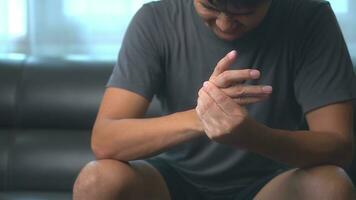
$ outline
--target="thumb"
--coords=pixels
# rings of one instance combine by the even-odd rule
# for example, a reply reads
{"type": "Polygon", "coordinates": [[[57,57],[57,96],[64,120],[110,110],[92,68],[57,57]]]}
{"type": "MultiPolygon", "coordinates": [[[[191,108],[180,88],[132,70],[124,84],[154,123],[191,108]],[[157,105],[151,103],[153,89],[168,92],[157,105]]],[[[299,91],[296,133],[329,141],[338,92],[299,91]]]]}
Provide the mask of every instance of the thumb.
{"type": "Polygon", "coordinates": [[[229,52],[226,56],[219,61],[214,70],[212,74],[209,79],[210,80],[214,79],[215,78],[220,75],[220,74],[228,69],[232,63],[236,60],[237,56],[237,54],[236,50],[232,50],[234,51],[229,52]]]}

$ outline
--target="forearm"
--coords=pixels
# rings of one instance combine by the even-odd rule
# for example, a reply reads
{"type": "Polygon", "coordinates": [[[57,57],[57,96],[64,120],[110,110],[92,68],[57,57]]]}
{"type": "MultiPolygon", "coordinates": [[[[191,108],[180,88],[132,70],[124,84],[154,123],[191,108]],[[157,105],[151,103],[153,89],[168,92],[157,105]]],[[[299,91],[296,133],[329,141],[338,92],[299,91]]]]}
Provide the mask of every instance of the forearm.
{"type": "Polygon", "coordinates": [[[275,160],[285,163],[294,167],[304,167],[322,164],[331,164],[345,167],[350,163],[352,156],[352,140],[348,138],[343,137],[339,134],[324,132],[302,131],[292,131],[272,129],[256,122],[254,120],[248,119],[242,130],[244,131],[244,136],[240,137],[238,143],[245,148],[251,151],[258,153],[275,160]]]}
{"type": "Polygon", "coordinates": [[[140,159],[157,154],[171,147],[190,140],[203,134],[203,133],[200,127],[198,118],[194,110],[188,110],[190,111],[181,112],[157,118],[141,119],[104,120],[100,120],[94,127],[92,141],[92,145],[94,152],[99,159],[108,158],[126,161],[140,159]]]}

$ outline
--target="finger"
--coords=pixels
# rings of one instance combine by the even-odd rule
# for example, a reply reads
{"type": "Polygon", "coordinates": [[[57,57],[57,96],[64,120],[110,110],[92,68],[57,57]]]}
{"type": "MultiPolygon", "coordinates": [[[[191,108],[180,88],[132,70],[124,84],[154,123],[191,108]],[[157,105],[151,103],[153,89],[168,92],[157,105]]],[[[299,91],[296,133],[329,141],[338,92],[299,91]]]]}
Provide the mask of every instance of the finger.
{"type": "Polygon", "coordinates": [[[242,106],[248,105],[264,101],[269,98],[267,97],[269,96],[264,96],[262,97],[249,97],[237,98],[233,99],[234,102],[242,106]]]}
{"type": "Polygon", "coordinates": [[[222,91],[213,84],[208,81],[207,80],[204,84],[203,88],[206,93],[208,93],[208,94],[221,109],[224,112],[228,115],[231,115],[234,114],[230,111],[234,111],[239,105],[237,104],[229,97],[222,91]]]}
{"type": "Polygon", "coordinates": [[[237,54],[236,50],[232,50],[234,51],[229,52],[226,56],[219,61],[214,70],[209,80],[211,80],[215,78],[220,74],[228,69],[232,63],[236,60],[237,54]]]}
{"type": "Polygon", "coordinates": [[[217,87],[222,88],[226,88],[232,85],[239,84],[243,83],[244,81],[257,79],[260,77],[260,73],[258,70],[252,69],[246,69],[242,70],[230,70],[222,72],[219,76],[212,80],[212,81],[217,87]]]}
{"type": "Polygon", "coordinates": [[[200,97],[202,95],[203,89],[202,87],[198,92],[198,97],[200,97]]]}
{"type": "Polygon", "coordinates": [[[197,107],[198,114],[202,115],[201,116],[205,115],[206,112],[211,108],[212,104],[216,104],[212,98],[201,88],[198,92],[197,107]]]}
{"type": "Polygon", "coordinates": [[[205,90],[201,89],[200,89],[198,93],[199,96],[197,102],[198,100],[197,109],[198,109],[200,114],[203,115],[207,112],[213,103],[215,103],[212,98],[203,91],[205,90]]]}
{"type": "Polygon", "coordinates": [[[197,101],[197,105],[195,109],[200,119],[204,114],[204,111],[202,103],[200,98],[198,98],[197,101]]]}
{"type": "MultiPolygon", "coordinates": [[[[226,115],[222,110],[212,98],[208,93],[203,90],[201,90],[200,102],[201,101],[202,101],[206,107],[203,118],[215,121],[219,121],[219,119],[222,119],[226,115]]],[[[216,124],[215,122],[212,124],[216,124]]]]}
{"type": "Polygon", "coordinates": [[[231,98],[244,97],[261,97],[267,96],[271,94],[273,89],[271,86],[251,85],[237,85],[223,89],[222,90],[225,94],[231,98]]]}

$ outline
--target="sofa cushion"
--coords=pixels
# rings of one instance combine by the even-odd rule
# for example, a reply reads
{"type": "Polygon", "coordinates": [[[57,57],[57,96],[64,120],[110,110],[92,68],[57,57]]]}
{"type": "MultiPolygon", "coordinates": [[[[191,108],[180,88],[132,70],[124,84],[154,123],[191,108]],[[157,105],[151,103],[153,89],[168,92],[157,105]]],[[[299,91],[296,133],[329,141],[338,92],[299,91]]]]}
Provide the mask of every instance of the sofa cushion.
{"type": "Polygon", "coordinates": [[[18,101],[17,96],[18,86],[21,79],[21,76],[23,65],[24,60],[0,60],[0,70],[1,68],[0,75],[0,127],[11,127],[15,126],[16,116],[16,102],[18,101]]]}
{"type": "MultiPolygon", "coordinates": [[[[90,149],[90,131],[66,130],[33,130],[15,130],[9,131],[10,135],[10,139],[7,152],[6,161],[2,162],[6,163],[4,180],[4,190],[41,190],[45,191],[58,190],[71,190],[76,177],[83,166],[90,161],[95,159],[90,149]]],[[[2,133],[6,131],[2,129],[2,133]]]]}
{"type": "Polygon", "coordinates": [[[61,191],[55,192],[51,192],[31,191],[10,191],[8,192],[0,192],[0,199],[3,200],[71,200],[72,198],[72,193],[70,192],[59,192],[61,191]]]}

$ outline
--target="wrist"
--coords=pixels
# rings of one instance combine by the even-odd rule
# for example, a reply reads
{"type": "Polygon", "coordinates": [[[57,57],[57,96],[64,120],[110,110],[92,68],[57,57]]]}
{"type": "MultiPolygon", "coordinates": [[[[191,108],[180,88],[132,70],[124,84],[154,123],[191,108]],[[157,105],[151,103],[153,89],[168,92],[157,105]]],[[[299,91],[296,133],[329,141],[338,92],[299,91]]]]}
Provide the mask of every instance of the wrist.
{"type": "Polygon", "coordinates": [[[205,132],[203,124],[197,113],[198,112],[194,109],[192,109],[191,112],[192,117],[192,121],[195,125],[194,124],[195,130],[196,131],[202,134],[205,134],[205,132]]]}
{"type": "Polygon", "coordinates": [[[183,112],[187,115],[184,117],[186,117],[188,124],[190,130],[199,134],[203,134],[204,132],[204,128],[202,122],[199,117],[195,109],[193,109],[183,112]]]}
{"type": "Polygon", "coordinates": [[[258,122],[251,118],[247,117],[243,121],[236,131],[237,132],[235,132],[238,138],[238,146],[242,147],[243,148],[251,148],[258,144],[266,142],[266,136],[270,133],[272,129],[258,122]]]}

